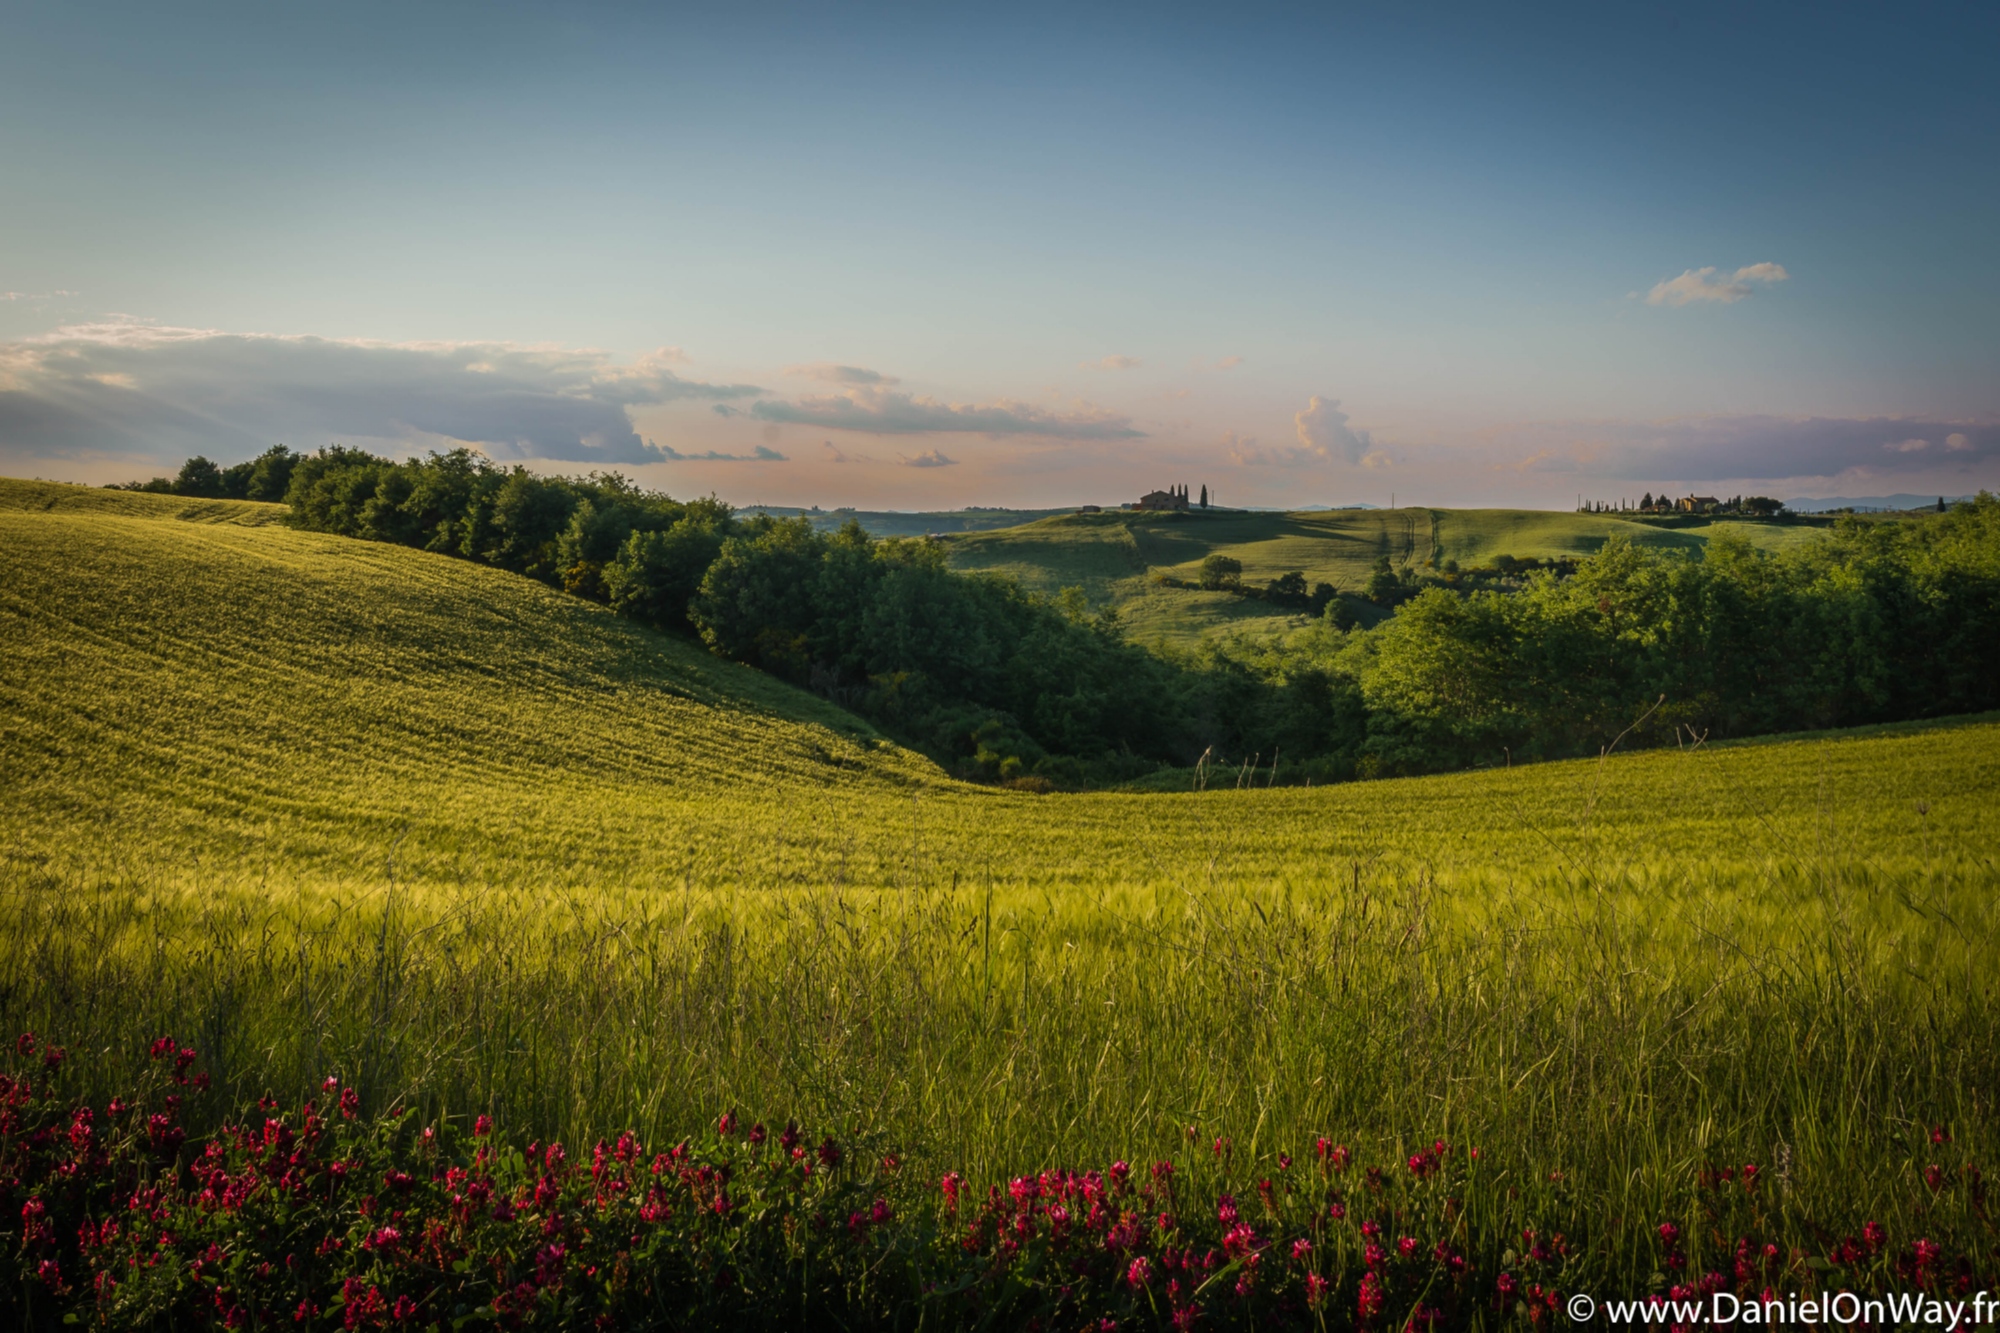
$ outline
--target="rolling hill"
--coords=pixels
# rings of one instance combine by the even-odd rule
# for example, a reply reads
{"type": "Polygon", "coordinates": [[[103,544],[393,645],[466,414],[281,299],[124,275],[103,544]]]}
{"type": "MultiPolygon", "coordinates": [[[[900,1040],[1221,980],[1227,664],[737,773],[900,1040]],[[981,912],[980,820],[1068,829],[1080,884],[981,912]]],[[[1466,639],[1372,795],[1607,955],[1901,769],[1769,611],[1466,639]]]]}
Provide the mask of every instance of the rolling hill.
{"type": "Polygon", "coordinates": [[[1417,569],[1451,560],[1466,568],[1490,565],[1495,557],[1542,558],[1589,555],[1615,534],[1648,548],[1699,549],[1718,531],[1739,532],[1758,545],[1774,549],[1809,537],[1810,525],[1708,520],[1656,522],[1610,515],[1524,510],[1401,509],[1277,513],[1196,510],[1174,513],[1119,511],[1050,517],[1009,529],[945,536],[954,569],[1001,573],[1043,593],[1078,585],[1099,605],[1114,605],[1138,640],[1186,644],[1220,628],[1270,631],[1300,622],[1297,616],[1231,594],[1159,587],[1151,581],[1156,573],[1192,581],[1206,555],[1222,554],[1242,561],[1244,583],[1258,585],[1294,570],[1348,593],[1363,589],[1377,559],[1386,554],[1397,568],[1417,569]]]}
{"type": "MultiPolygon", "coordinates": [[[[667,884],[696,872],[709,881],[769,885],[837,874],[844,882],[893,883],[917,865],[948,863],[1038,886],[1146,882],[1196,864],[1255,883],[1334,856],[1427,853],[1441,824],[1465,834],[1480,866],[1547,859],[1540,829],[1565,823],[1598,778],[1589,763],[1305,790],[1037,797],[960,784],[822,699],[514,575],[406,548],[295,531],[278,523],[280,508],[0,481],[0,807],[13,857],[282,874],[292,883],[376,881],[392,856],[401,876],[442,882],[667,884]]],[[[1149,522],[1043,522],[1005,535],[1045,559],[1113,575],[1139,561],[1183,569],[1205,548],[1260,553],[1259,573],[1320,550],[1340,552],[1346,570],[1378,549],[1423,555],[1437,537],[1470,545],[1478,529],[1454,515],[1418,510],[1149,522]]],[[[1975,728],[1933,733],[1921,764],[1916,741],[1886,735],[1836,747],[1835,771],[1867,810],[1896,792],[1942,801],[1942,787],[1979,792],[1996,782],[1975,728]]],[[[1687,799],[1678,756],[1656,753],[1624,759],[1595,810],[1599,828],[1646,827],[1650,836],[1728,827],[1716,846],[1755,854],[1756,820],[1721,789],[1709,805],[1687,799]]],[[[1728,765],[1803,800],[1816,778],[1761,744],[1728,765]]],[[[1489,521],[1488,544],[1589,540],[1583,524],[1512,527],[1489,521]]]]}

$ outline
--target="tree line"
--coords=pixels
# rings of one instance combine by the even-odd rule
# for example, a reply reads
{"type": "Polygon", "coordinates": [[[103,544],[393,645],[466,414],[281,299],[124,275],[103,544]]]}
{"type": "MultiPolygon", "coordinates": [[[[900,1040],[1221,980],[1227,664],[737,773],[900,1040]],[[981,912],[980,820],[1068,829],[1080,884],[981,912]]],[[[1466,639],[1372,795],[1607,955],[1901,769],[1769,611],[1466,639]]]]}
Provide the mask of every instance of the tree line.
{"type": "Polygon", "coordinates": [[[678,500],[615,475],[546,477],[460,450],[399,462],[336,446],[303,456],[280,448],[226,470],[198,458],[152,490],[283,499],[298,527],[415,547],[529,576],[827,696],[967,778],[1072,788],[1131,781],[1200,760],[1281,759],[1278,781],[1334,780],[1594,753],[1624,732],[1628,746],[1669,742],[1683,731],[1723,738],[2000,708],[2000,503],[1987,493],[1942,515],[1888,522],[1849,519],[1775,555],[1723,530],[1700,553],[1644,550],[1615,537],[1582,561],[1510,562],[1505,590],[1397,584],[1378,568],[1367,590],[1305,589],[1302,576],[1258,593],[1301,611],[1304,625],[1272,640],[1211,640],[1190,651],[1130,643],[1112,610],[1094,610],[1079,589],[1043,597],[999,576],[951,572],[943,545],[920,539],[872,539],[855,523],[824,533],[805,520],[738,514],[716,498],[678,500]],[[1364,593],[1397,611],[1374,629],[1359,628],[1347,598],[1364,593]]]}

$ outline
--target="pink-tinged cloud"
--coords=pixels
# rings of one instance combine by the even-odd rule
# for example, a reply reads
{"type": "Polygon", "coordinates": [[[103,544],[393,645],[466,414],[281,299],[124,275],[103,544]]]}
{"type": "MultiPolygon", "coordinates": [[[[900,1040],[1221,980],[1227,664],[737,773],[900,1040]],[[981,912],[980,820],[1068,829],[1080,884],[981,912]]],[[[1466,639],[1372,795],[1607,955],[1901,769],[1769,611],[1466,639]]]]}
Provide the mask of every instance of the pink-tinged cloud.
{"type": "Polygon", "coordinates": [[[1726,277],[1717,278],[1718,269],[1713,266],[1688,270],[1678,277],[1657,283],[1645,297],[1647,304],[1679,307],[1697,303],[1733,303],[1753,294],[1755,284],[1772,284],[1789,280],[1789,274],[1780,264],[1764,262],[1742,267],[1726,277]]]}
{"type": "Polygon", "coordinates": [[[784,367],[780,373],[785,377],[814,379],[823,382],[846,385],[892,385],[900,382],[897,378],[863,367],[829,363],[810,363],[784,367]]]}
{"type": "Polygon", "coordinates": [[[1522,463],[1501,465],[1529,471],[1579,471],[1596,476],[1638,480],[1727,478],[1745,480],[1832,477],[1854,469],[1883,474],[1974,467],[2000,457],[2000,421],[1944,421],[1916,418],[1792,418],[1747,415],[1686,418],[1647,422],[1615,421],[1530,423],[1487,433],[1493,445],[1521,452],[1522,463]]]}
{"type": "Polygon", "coordinates": [[[1078,363],[1080,369],[1104,371],[1117,371],[1138,368],[1143,362],[1138,358],[1121,354],[1111,354],[1103,357],[1096,361],[1087,361],[1078,363]]]}
{"type": "Polygon", "coordinates": [[[914,456],[898,456],[899,463],[904,466],[918,468],[933,468],[957,466],[958,460],[945,456],[936,449],[929,449],[921,452],[914,456]]]}
{"type": "Polygon", "coordinates": [[[1076,441],[1137,439],[1146,434],[1132,425],[1129,417],[1086,405],[1070,411],[1054,411],[1032,404],[1007,399],[988,404],[954,404],[875,386],[860,386],[841,394],[798,399],[760,401],[750,409],[751,415],[767,422],[886,435],[963,433],[1003,437],[1032,437],[1076,441]]]}
{"type": "MultiPolygon", "coordinates": [[[[1303,451],[1309,457],[1327,461],[1339,461],[1354,465],[1363,464],[1374,451],[1372,438],[1367,430],[1357,431],[1348,426],[1349,416],[1340,410],[1340,401],[1313,395],[1306,408],[1294,416],[1295,430],[1303,451]]],[[[1374,466],[1387,461],[1385,456],[1374,466]]]]}

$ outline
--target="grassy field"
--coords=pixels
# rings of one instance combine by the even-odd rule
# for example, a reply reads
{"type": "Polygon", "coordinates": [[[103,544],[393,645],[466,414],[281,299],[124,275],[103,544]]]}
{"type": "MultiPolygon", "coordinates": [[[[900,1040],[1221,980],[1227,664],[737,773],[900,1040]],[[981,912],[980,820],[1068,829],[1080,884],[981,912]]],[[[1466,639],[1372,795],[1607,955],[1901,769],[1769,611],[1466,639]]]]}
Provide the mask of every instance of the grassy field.
{"type": "Polygon", "coordinates": [[[1003,573],[1043,593],[1078,585],[1098,604],[1115,605],[1137,639],[1186,644],[1218,629],[1269,631],[1301,623],[1299,618],[1235,595],[1154,586],[1156,573],[1193,581],[1205,556],[1219,553],[1242,561],[1244,583],[1255,586],[1294,570],[1350,593],[1362,590],[1377,559],[1386,554],[1398,569],[1416,570],[1453,559],[1466,568],[1488,566],[1501,554],[1523,559],[1589,555],[1615,534],[1648,548],[1699,550],[1717,531],[1739,532],[1757,545],[1772,550],[1810,537],[1813,527],[1720,520],[1667,525],[1611,515],[1521,510],[1406,509],[1276,513],[1230,511],[1170,513],[1113,512],[1056,516],[998,531],[948,537],[954,569],[1003,573]]]}
{"type": "MultiPolygon", "coordinates": [[[[2000,727],[1994,720],[1325,788],[1259,788],[1226,774],[1202,794],[1035,796],[960,785],[823,702],[524,580],[437,556],[287,530],[267,508],[4,483],[0,496],[0,1020],[50,1032],[115,1068],[154,1029],[197,1040],[230,1090],[295,1096],[335,1069],[379,1103],[399,1098],[576,1138],[629,1126],[666,1139],[730,1106],[894,1141],[919,1167],[987,1178],[1053,1163],[1184,1152],[1188,1133],[1229,1137],[1252,1173],[1324,1132],[1385,1155],[1440,1137],[1481,1146],[1495,1175],[1467,1208],[1493,1236],[1529,1224],[1603,1235],[1683,1206],[1704,1163],[1783,1162],[1782,1222],[1799,1227],[1973,1227],[1965,1199],[1910,1188],[1943,1124],[1958,1160],[1994,1156],[2000,1041],[1990,964],[2000,943],[1995,846],[2000,727]]],[[[1121,542],[1193,560],[1176,527],[1105,523],[1090,530],[1108,568],[1121,542]]],[[[1336,540],[1432,542],[1426,511],[1395,511],[1336,540]]],[[[1295,517],[1242,520],[1237,543],[1316,541],[1295,517]]]]}

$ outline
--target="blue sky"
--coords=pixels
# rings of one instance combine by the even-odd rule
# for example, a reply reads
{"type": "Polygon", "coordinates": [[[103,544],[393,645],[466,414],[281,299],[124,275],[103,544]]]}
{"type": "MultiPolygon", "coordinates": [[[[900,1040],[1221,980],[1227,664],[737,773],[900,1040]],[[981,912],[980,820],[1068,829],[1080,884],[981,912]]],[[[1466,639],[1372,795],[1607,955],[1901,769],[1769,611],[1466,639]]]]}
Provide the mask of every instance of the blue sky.
{"type": "Polygon", "coordinates": [[[1860,8],[1590,6],[1162,9],[380,6],[7,6],[0,76],[0,471],[93,480],[143,475],[196,449],[222,459],[339,439],[402,454],[461,442],[540,468],[620,467],[654,485],[751,501],[897,506],[1112,501],[1170,481],[1207,482],[1228,502],[1561,505],[1667,487],[1812,494],[1975,489],[2000,483],[2000,172],[1999,10],[1973,4],[1860,8]]]}

